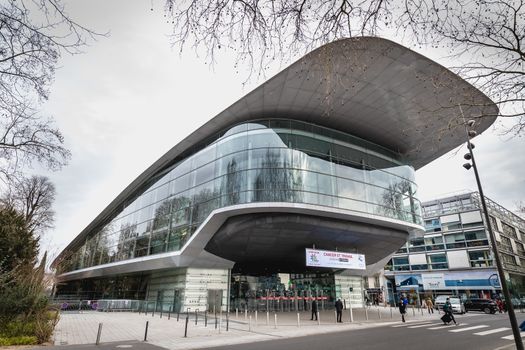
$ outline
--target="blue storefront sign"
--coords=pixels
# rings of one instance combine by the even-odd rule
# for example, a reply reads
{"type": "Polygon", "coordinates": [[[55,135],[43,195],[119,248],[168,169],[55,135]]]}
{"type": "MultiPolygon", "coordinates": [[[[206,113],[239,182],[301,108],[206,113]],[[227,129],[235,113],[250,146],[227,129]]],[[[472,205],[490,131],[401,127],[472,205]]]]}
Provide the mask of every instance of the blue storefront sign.
{"type": "MultiPolygon", "coordinates": [[[[439,284],[440,287],[431,290],[456,290],[479,289],[483,290],[496,289],[500,289],[500,285],[497,273],[494,270],[490,271],[443,272],[444,287],[443,283],[439,284]]],[[[425,273],[419,274],[395,274],[395,280],[396,288],[399,290],[406,290],[417,289],[421,291],[425,290],[423,281],[425,273]]],[[[430,274],[435,279],[437,273],[434,272],[430,274]]]]}

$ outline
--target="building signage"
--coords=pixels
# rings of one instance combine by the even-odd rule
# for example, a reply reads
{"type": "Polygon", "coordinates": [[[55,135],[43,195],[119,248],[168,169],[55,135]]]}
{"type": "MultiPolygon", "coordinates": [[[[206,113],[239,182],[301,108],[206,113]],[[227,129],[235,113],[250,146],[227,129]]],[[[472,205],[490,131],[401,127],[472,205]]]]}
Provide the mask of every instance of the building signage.
{"type": "Polygon", "coordinates": [[[441,273],[400,274],[395,274],[395,282],[397,290],[406,290],[416,288],[420,290],[459,290],[492,289],[501,288],[498,277],[494,270],[488,271],[448,271],[441,273]]]}
{"type": "Polygon", "coordinates": [[[426,290],[440,289],[444,289],[446,285],[445,286],[445,281],[444,274],[442,273],[430,273],[426,274],[422,274],[422,280],[423,288],[426,290]]]}
{"type": "Polygon", "coordinates": [[[363,270],[366,269],[365,258],[363,254],[348,253],[344,252],[330,251],[310,249],[306,248],[306,266],[323,267],[346,269],[359,269],[363,270]]]}

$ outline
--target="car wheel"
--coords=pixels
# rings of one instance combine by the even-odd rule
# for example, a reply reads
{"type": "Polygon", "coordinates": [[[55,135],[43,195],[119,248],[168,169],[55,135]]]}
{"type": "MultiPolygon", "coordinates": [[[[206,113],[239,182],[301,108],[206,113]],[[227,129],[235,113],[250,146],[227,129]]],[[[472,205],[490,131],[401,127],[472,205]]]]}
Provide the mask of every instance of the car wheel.
{"type": "Polygon", "coordinates": [[[483,311],[485,314],[489,314],[493,312],[492,311],[489,307],[485,307],[483,310],[483,311]]]}

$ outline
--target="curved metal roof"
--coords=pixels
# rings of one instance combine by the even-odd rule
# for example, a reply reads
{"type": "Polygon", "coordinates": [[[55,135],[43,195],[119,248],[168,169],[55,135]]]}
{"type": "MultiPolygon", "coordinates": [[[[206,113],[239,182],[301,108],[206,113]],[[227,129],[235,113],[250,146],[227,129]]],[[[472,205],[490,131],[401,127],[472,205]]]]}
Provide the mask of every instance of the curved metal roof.
{"type": "Polygon", "coordinates": [[[232,125],[250,120],[269,117],[279,117],[305,121],[339,130],[365,139],[401,154],[407,163],[418,169],[465,142],[465,131],[461,124],[463,119],[459,107],[461,106],[466,119],[477,118],[476,128],[478,134],[487,129],[496,119],[498,108],[489,98],[464,80],[437,63],[407,48],[388,40],[375,37],[357,37],[337,41],[327,44],[309,53],[252,91],[195,131],[166,153],[120,193],[64,250],[54,263],[68,250],[81,243],[90,232],[114,216],[126,200],[141,191],[154,174],[168,166],[199,142],[232,125]]]}

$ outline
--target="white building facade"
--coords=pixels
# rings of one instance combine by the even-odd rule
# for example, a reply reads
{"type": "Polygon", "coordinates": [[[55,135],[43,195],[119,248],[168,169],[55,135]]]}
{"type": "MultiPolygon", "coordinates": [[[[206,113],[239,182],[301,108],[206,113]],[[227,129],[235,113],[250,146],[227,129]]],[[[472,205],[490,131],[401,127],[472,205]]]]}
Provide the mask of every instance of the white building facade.
{"type": "MultiPolygon", "coordinates": [[[[481,205],[479,193],[473,192],[446,197],[423,203],[422,207],[426,232],[423,237],[412,239],[400,248],[385,267],[385,273],[388,295],[391,302],[402,294],[408,295],[412,302],[419,302],[421,298],[439,295],[458,295],[464,298],[473,297],[492,298],[500,295],[501,289],[490,240],[481,205]]],[[[525,294],[524,282],[525,278],[525,220],[486,197],[491,224],[495,235],[498,252],[504,265],[505,277],[509,284],[512,295],[517,299],[525,294]]]]}

